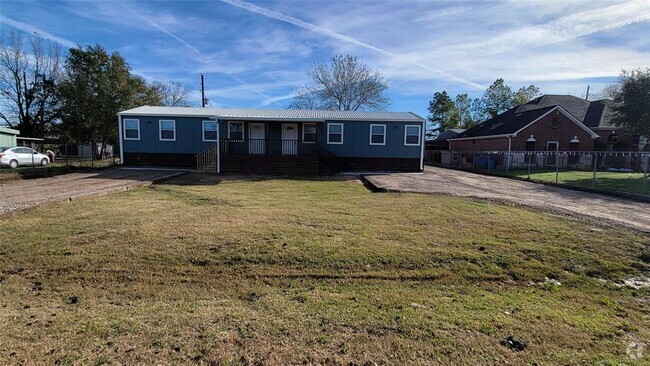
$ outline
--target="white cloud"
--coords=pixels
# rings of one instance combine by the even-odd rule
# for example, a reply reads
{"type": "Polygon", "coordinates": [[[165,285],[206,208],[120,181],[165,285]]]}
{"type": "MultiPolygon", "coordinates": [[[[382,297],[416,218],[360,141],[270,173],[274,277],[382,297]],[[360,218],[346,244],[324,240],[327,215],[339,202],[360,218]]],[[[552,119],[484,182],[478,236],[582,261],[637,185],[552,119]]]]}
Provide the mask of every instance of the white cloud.
{"type": "Polygon", "coordinates": [[[404,59],[398,54],[390,50],[372,45],[355,38],[341,34],[329,29],[312,24],[296,18],[246,2],[237,0],[221,0],[224,2],[243,9],[252,12],[306,29],[323,35],[340,41],[353,44],[376,52],[384,55],[408,62],[416,66],[441,75],[445,78],[457,81],[479,89],[485,88],[482,85],[456,76],[439,69],[431,67],[423,63],[416,61],[404,59]]]}
{"type": "Polygon", "coordinates": [[[60,44],[68,48],[72,48],[76,47],[76,43],[70,40],[60,37],[54,35],[31,24],[26,23],[14,20],[4,15],[0,14],[0,23],[5,24],[26,33],[32,34],[34,33],[43,38],[60,44]]]}

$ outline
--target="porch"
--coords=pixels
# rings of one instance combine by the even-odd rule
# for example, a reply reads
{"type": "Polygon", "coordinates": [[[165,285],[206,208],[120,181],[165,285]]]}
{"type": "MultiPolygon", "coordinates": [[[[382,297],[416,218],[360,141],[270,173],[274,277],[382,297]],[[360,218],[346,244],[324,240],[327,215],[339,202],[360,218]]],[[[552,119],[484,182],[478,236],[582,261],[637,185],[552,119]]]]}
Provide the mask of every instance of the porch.
{"type": "Polygon", "coordinates": [[[317,142],[289,139],[233,139],[223,138],[216,144],[196,156],[197,162],[197,170],[202,170],[208,172],[218,172],[222,174],[263,175],[286,175],[303,176],[330,175],[339,173],[339,163],[337,157],[317,142]]]}

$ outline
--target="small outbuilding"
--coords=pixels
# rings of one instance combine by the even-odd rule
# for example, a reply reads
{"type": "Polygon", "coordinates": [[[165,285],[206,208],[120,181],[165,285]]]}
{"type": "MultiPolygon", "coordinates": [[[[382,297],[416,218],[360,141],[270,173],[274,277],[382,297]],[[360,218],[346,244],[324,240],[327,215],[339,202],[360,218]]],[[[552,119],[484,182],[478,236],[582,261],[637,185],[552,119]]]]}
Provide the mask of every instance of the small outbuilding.
{"type": "Polygon", "coordinates": [[[5,127],[0,127],[0,147],[10,147],[17,146],[17,141],[16,139],[20,132],[17,130],[5,127]]]}

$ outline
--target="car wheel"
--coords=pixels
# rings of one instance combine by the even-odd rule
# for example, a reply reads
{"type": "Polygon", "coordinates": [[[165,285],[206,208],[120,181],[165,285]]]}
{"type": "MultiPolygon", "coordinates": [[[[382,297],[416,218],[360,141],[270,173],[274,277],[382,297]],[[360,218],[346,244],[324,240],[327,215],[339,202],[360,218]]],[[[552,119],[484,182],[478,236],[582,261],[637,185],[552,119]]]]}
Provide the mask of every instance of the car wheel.
{"type": "Polygon", "coordinates": [[[17,168],[18,166],[18,162],[15,160],[11,160],[9,164],[9,167],[13,169],[17,168]]]}
{"type": "Polygon", "coordinates": [[[46,166],[48,164],[48,160],[45,158],[44,157],[41,161],[41,165],[40,163],[41,166],[46,166]]]}

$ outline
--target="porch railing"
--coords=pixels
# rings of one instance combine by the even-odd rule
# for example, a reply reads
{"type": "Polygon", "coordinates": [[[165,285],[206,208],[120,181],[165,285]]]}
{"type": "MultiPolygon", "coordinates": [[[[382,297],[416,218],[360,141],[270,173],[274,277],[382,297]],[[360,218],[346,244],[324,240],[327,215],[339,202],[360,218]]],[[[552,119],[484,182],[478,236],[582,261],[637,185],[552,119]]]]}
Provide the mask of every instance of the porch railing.
{"type": "Polygon", "coordinates": [[[203,151],[196,155],[197,170],[200,170],[209,165],[216,162],[217,156],[217,145],[215,144],[209,147],[203,151]]]}
{"type": "Polygon", "coordinates": [[[248,155],[273,156],[318,156],[318,144],[314,142],[310,142],[290,139],[244,139],[240,140],[230,139],[221,139],[221,152],[224,156],[233,155],[245,156],[248,155]]]}

